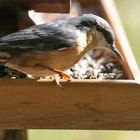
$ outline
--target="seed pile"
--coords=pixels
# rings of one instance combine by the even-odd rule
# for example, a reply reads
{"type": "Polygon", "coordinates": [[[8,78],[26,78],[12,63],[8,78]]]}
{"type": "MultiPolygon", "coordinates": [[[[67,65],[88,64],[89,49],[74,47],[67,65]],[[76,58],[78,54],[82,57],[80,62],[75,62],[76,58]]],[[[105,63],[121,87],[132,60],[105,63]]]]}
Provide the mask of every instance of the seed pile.
{"type": "Polygon", "coordinates": [[[77,64],[65,72],[71,75],[74,79],[108,79],[128,79],[125,75],[125,74],[122,67],[114,58],[111,52],[108,51],[104,49],[95,49],[97,50],[93,50],[83,57],[77,64]]]}
{"type": "MultiPolygon", "coordinates": [[[[106,50],[101,49],[98,49],[90,51],[88,54],[87,54],[77,63],[71,68],[65,71],[68,74],[74,79],[111,79],[127,79],[127,78],[124,73],[123,70],[122,66],[117,62],[116,61],[111,53],[106,50]]],[[[15,70],[5,67],[0,65],[0,77],[7,77],[13,79],[25,78],[29,78],[24,74],[15,70]]],[[[45,79],[47,79],[46,77],[45,79]]],[[[48,78],[49,80],[49,77],[48,78]]]]}

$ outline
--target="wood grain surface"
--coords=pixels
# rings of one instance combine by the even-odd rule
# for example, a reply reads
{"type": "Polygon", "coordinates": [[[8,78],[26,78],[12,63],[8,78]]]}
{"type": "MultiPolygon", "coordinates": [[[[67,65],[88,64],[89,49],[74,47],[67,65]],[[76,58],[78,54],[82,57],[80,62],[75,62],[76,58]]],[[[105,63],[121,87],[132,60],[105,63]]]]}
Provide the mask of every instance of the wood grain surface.
{"type": "Polygon", "coordinates": [[[33,80],[1,80],[0,83],[0,128],[13,128],[20,129],[35,128],[58,129],[94,129],[98,130],[102,129],[107,130],[109,129],[114,130],[139,130],[140,128],[140,89],[140,85],[131,80],[117,81],[109,81],[89,80],[85,80],[81,81],[77,80],[74,80],[70,82],[61,82],[62,87],[58,87],[55,82],[49,81],[43,81],[37,82],[33,80]]]}
{"type": "MultiPolygon", "coordinates": [[[[116,35],[118,44],[123,54],[128,65],[130,75],[129,79],[136,79],[134,80],[105,80],[107,81],[99,80],[73,80],[69,82],[61,81],[62,87],[58,87],[55,82],[51,81],[45,81],[25,80],[10,80],[6,79],[0,80],[0,129],[24,129],[35,128],[58,129],[76,129],[115,130],[140,130],[140,91],[139,74],[137,66],[134,59],[130,48],[125,35],[121,28],[116,29],[116,26],[114,22],[119,23],[118,28],[120,25],[120,20],[118,20],[118,15],[112,15],[113,11],[109,13],[107,11],[108,5],[102,2],[101,8],[105,8],[103,10],[111,23],[111,24],[115,30],[116,35]],[[125,52],[126,48],[128,49],[126,54],[125,52]]],[[[37,8],[36,5],[32,5],[32,6],[37,8]]]]}

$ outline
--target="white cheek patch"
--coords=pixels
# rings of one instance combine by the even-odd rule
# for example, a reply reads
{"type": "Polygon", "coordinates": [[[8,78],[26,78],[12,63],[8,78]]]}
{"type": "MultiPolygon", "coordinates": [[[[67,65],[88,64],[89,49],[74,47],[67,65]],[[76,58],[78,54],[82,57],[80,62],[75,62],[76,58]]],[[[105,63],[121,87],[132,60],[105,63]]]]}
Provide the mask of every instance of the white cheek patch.
{"type": "Polygon", "coordinates": [[[86,33],[82,33],[84,34],[79,34],[79,37],[76,41],[78,45],[77,46],[78,48],[76,49],[80,51],[78,52],[82,52],[87,46],[87,38],[86,33]]]}

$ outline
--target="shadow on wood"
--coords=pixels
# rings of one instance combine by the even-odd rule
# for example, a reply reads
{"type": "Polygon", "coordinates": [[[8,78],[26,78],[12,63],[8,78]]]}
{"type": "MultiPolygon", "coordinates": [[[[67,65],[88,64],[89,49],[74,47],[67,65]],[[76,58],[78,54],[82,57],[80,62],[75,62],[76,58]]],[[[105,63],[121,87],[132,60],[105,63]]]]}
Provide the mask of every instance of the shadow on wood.
{"type": "Polygon", "coordinates": [[[12,129],[14,130],[0,130],[0,140],[27,140],[27,134],[26,130],[16,130],[12,129]]]}

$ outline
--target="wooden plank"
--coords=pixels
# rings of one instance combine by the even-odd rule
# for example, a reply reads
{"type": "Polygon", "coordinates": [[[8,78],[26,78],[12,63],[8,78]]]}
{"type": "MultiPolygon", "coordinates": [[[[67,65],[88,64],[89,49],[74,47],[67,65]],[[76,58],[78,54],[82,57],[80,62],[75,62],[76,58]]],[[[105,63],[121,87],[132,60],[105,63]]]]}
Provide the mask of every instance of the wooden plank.
{"type": "Polygon", "coordinates": [[[49,81],[42,82],[37,82],[33,80],[14,80],[10,81],[6,80],[1,80],[0,83],[0,128],[13,128],[20,129],[35,128],[58,129],[94,129],[98,130],[102,129],[107,130],[140,130],[140,110],[137,108],[140,108],[140,85],[133,80],[112,81],[86,80],[79,82],[79,80],[74,80],[70,82],[62,82],[62,88],[58,87],[55,82],[49,81]]]}
{"type": "Polygon", "coordinates": [[[57,13],[68,13],[70,10],[70,0],[59,0],[51,1],[53,0],[49,0],[46,2],[47,1],[41,2],[40,1],[38,2],[32,3],[30,7],[30,9],[32,9],[38,12],[42,12],[57,13]]]}
{"type": "MultiPolygon", "coordinates": [[[[1,80],[0,83],[0,128],[3,129],[13,128],[18,129],[39,128],[56,129],[97,129],[102,129],[106,130],[110,129],[115,130],[140,130],[140,112],[138,109],[140,106],[139,100],[140,96],[140,85],[134,80],[117,80],[113,81],[87,80],[74,80],[71,82],[62,82],[62,88],[56,86],[55,82],[49,81],[43,81],[37,82],[33,80],[1,80]]],[[[123,50],[122,52],[125,57],[125,53],[123,50]]],[[[122,44],[126,42],[118,42],[122,44]]],[[[128,63],[130,61],[125,58],[128,63]]],[[[131,74],[131,69],[129,64],[130,72],[131,74]]],[[[137,71],[136,67],[133,68],[137,71]]],[[[135,67],[135,61],[134,64],[135,67]]]]}
{"type": "Polygon", "coordinates": [[[116,36],[117,46],[122,53],[124,58],[125,59],[127,63],[126,64],[128,67],[129,74],[129,78],[131,79],[135,78],[134,79],[139,81],[140,79],[140,72],[137,64],[136,63],[135,59],[133,55],[132,51],[127,38],[124,30],[120,19],[114,2],[113,0],[100,0],[100,3],[102,7],[102,12],[104,16],[110,23],[113,28],[114,31],[116,36]]]}
{"type": "Polygon", "coordinates": [[[96,6],[94,5],[99,2],[97,1],[99,0],[85,0],[87,1],[83,0],[77,0],[80,4],[82,7],[88,7],[92,5],[96,6]]]}
{"type": "Polygon", "coordinates": [[[61,12],[59,13],[69,12],[70,8],[70,0],[11,0],[13,1],[9,0],[1,0],[0,3],[0,9],[9,9],[7,10],[11,9],[15,10],[16,9],[29,9],[27,10],[33,9],[39,12],[61,12]]]}

